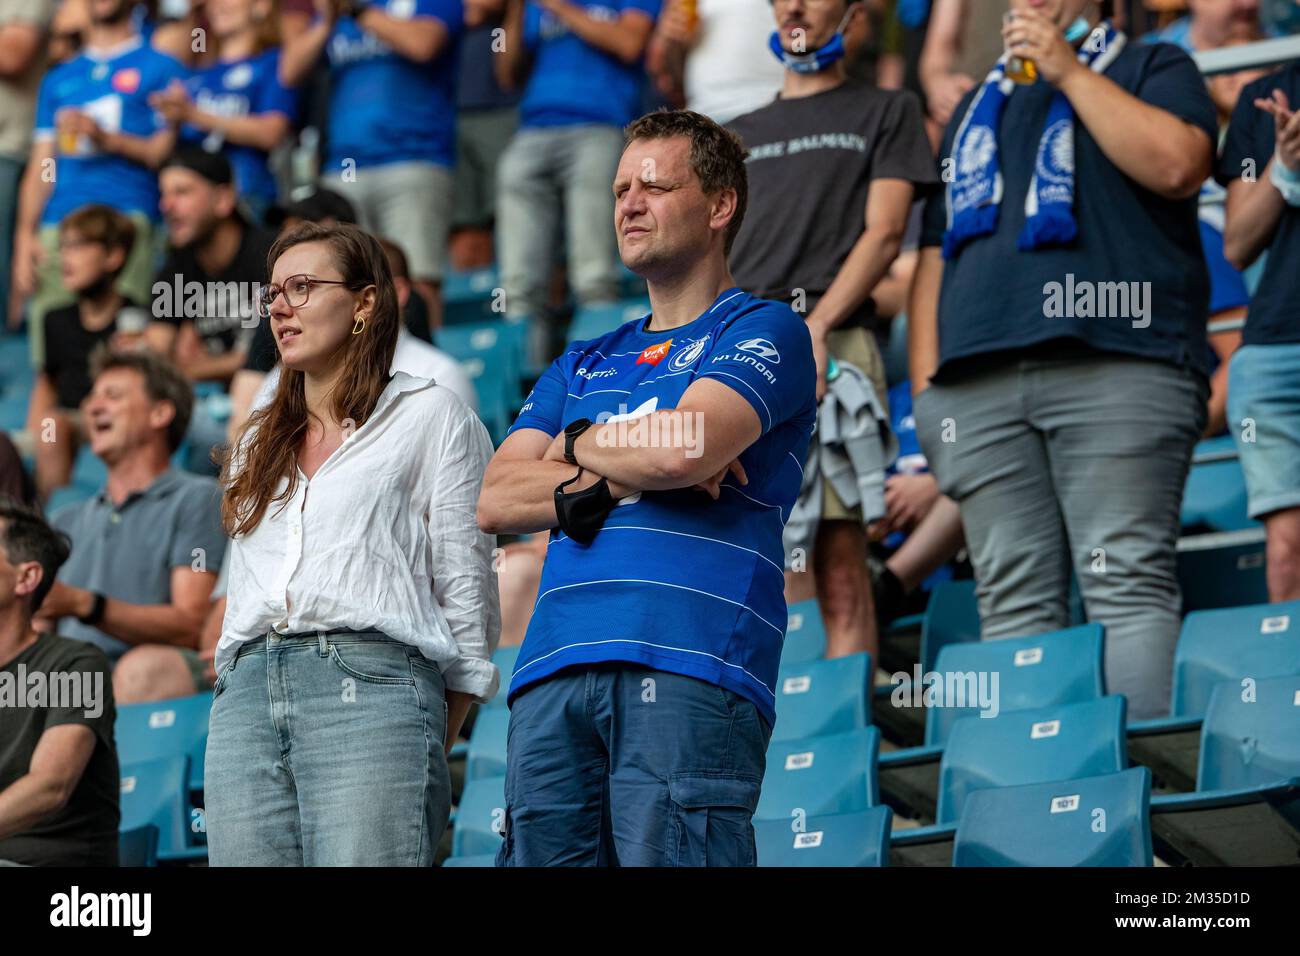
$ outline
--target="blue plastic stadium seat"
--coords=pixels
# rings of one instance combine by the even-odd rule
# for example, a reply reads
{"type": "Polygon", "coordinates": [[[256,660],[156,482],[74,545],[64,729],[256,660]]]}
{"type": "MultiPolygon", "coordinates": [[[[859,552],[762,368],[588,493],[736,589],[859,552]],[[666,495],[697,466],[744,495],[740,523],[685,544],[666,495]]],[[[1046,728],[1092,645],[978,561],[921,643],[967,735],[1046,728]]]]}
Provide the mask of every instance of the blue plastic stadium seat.
{"type": "Polygon", "coordinates": [[[1252,527],[1258,524],[1247,515],[1247,496],[1244,475],[1238,458],[1232,457],[1193,465],[1189,470],[1181,507],[1181,525],[1185,529],[1207,532],[1234,531],[1252,527]]]}
{"type": "Polygon", "coordinates": [[[195,819],[188,792],[187,759],[184,755],[122,763],[120,771],[120,831],[151,825],[158,829],[157,855],[159,859],[191,859],[202,856],[206,851],[192,845],[191,834],[195,819]]]}
{"type": "Polygon", "coordinates": [[[504,707],[484,708],[477,716],[469,742],[466,773],[469,780],[505,775],[506,769],[506,746],[510,712],[504,707]]]}
{"type": "Polygon", "coordinates": [[[581,306],[576,311],[567,333],[567,340],[570,344],[599,337],[630,321],[644,317],[651,311],[648,299],[635,298],[613,303],[604,303],[581,306]]]}
{"type": "Polygon", "coordinates": [[[1152,823],[1156,841],[1192,863],[1212,865],[1294,865],[1300,852],[1300,675],[1217,682],[1206,711],[1201,738],[1196,793],[1159,795],[1152,798],[1152,823]]]}
{"type": "Polygon", "coordinates": [[[1180,539],[1177,546],[1177,570],[1185,613],[1197,610],[1262,604],[1268,601],[1265,573],[1265,541],[1263,527],[1191,536],[1180,539]]]}
{"type": "Polygon", "coordinates": [[[844,657],[810,661],[782,666],[779,670],[776,691],[776,721],[772,741],[780,741],[817,736],[861,728],[871,725],[871,694],[873,670],[870,656],[864,652],[844,657]]]}
{"type": "Polygon", "coordinates": [[[459,857],[449,857],[442,863],[442,867],[462,867],[491,868],[495,866],[496,853],[489,853],[459,857]]]}
{"type": "Polygon", "coordinates": [[[512,415],[520,400],[520,383],[523,345],[522,326],[498,320],[473,324],[446,326],[438,330],[437,345],[460,362],[474,385],[479,403],[479,416],[487,426],[495,441],[500,441],[511,422],[512,415]]]}
{"type": "Polygon", "coordinates": [[[823,658],[826,646],[826,633],[817,600],[813,599],[792,605],[788,609],[788,622],[780,660],[782,665],[792,665],[823,658]]]}
{"type": "Polygon", "coordinates": [[[150,823],[119,831],[119,867],[151,867],[157,865],[157,853],[159,833],[157,827],[150,823]]]}
{"type": "Polygon", "coordinates": [[[452,846],[452,857],[458,857],[496,853],[502,842],[501,832],[504,825],[505,803],[504,789],[505,777],[501,776],[467,781],[457,808],[454,824],[452,846]]]}
{"type": "Polygon", "coordinates": [[[1110,696],[1094,700],[1029,710],[1003,712],[995,718],[969,717],[959,719],[952,728],[941,766],[937,823],[956,824],[966,797],[979,789],[1085,777],[1118,772],[1126,768],[1124,722],[1125,698],[1110,696]]]}
{"type": "Polygon", "coordinates": [[[941,582],[933,589],[922,620],[920,662],[924,672],[934,671],[939,650],[947,644],[980,641],[980,627],[975,582],[971,580],[941,582]]]}
{"type": "Polygon", "coordinates": [[[466,271],[447,270],[442,284],[443,318],[444,326],[489,320],[496,315],[492,310],[495,292],[500,286],[499,276],[495,267],[489,267],[482,269],[466,271]]]}
{"type": "Polygon", "coordinates": [[[957,828],[953,866],[1147,867],[1153,864],[1152,843],[1149,816],[1151,778],[1148,768],[1140,767],[1113,774],[1047,783],[982,790],[968,795],[957,828]]]}
{"type": "Polygon", "coordinates": [[[892,814],[891,808],[880,806],[858,812],[807,817],[800,832],[793,831],[791,820],[755,821],[755,829],[759,866],[788,867],[879,867],[887,864],[892,814]]]}
{"type": "Polygon", "coordinates": [[[199,694],[145,704],[123,705],[117,709],[115,734],[120,762],[127,763],[166,757],[188,757],[206,736],[212,701],[211,691],[199,694]]]}
{"type": "Polygon", "coordinates": [[[1300,674],[1300,601],[1194,612],[1185,617],[1175,655],[1171,716],[1204,716],[1216,681],[1239,681],[1242,677],[1263,678],[1300,674]]]}
{"type": "Polygon", "coordinates": [[[879,732],[875,727],[868,727],[842,733],[771,744],[766,755],[766,768],[755,819],[774,819],[789,822],[796,811],[811,815],[834,814],[861,811],[879,804],[879,795],[876,778],[879,732]]]}
{"type": "MultiPolygon", "coordinates": [[[[947,680],[950,675],[970,675],[968,680],[952,682],[967,706],[957,706],[950,700],[944,706],[927,708],[925,745],[944,745],[956,720],[979,713],[978,677],[997,674],[996,703],[1000,711],[1024,710],[1096,699],[1104,695],[1104,627],[1094,623],[1036,636],[947,645],[939,653],[935,672],[947,680]]],[[[993,691],[991,675],[986,680],[987,690],[993,691]]]]}

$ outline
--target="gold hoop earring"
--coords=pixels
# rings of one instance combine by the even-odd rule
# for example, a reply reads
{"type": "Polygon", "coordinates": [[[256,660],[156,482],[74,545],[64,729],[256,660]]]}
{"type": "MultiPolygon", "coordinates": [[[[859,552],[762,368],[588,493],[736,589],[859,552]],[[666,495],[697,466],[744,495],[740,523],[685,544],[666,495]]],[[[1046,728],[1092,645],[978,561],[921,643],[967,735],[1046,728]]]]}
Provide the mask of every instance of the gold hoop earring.
{"type": "Polygon", "coordinates": [[[352,331],[352,335],[360,334],[364,330],[366,321],[364,317],[358,317],[354,323],[354,327],[352,331]]]}

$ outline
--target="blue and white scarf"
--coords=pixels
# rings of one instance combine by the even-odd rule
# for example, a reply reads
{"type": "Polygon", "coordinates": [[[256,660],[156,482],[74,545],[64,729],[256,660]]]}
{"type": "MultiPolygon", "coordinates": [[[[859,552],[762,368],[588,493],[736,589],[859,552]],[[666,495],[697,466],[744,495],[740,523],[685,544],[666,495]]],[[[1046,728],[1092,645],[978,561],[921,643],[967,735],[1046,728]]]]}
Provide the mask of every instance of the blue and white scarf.
{"type": "MultiPolygon", "coordinates": [[[[991,70],[967,110],[956,133],[948,168],[954,172],[947,186],[947,229],[943,238],[943,258],[950,259],[971,239],[995,232],[1004,185],[1000,170],[998,138],[1002,114],[1016,84],[1005,76],[1005,53],[991,70]]],[[[1074,198],[1074,112],[1066,96],[1057,89],[1053,95],[1038,148],[1033,175],[1025,198],[1026,222],[1016,244],[1021,251],[1070,242],[1078,231],[1072,210],[1074,198]]],[[[1106,20],[1091,31],[1078,51],[1078,61],[1103,74],[1122,50],[1127,38],[1106,20]]]]}

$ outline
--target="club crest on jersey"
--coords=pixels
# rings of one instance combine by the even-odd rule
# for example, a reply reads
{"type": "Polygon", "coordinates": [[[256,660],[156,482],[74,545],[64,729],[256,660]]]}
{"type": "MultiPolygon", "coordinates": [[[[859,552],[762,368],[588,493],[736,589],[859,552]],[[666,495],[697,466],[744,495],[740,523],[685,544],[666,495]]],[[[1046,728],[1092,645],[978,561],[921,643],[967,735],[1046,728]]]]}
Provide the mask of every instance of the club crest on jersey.
{"type": "Polygon", "coordinates": [[[698,359],[703,352],[708,336],[694,341],[688,346],[677,353],[670,362],[670,368],[675,371],[680,371],[686,369],[698,359]]]}
{"type": "Polygon", "coordinates": [[[672,338],[663,342],[649,346],[641,353],[636,362],[635,365],[646,364],[656,365],[666,357],[672,345],[672,338]]]}
{"type": "Polygon", "coordinates": [[[126,94],[134,94],[139,88],[141,80],[141,75],[139,70],[135,68],[125,68],[114,73],[111,80],[111,85],[114,90],[126,94]]]}

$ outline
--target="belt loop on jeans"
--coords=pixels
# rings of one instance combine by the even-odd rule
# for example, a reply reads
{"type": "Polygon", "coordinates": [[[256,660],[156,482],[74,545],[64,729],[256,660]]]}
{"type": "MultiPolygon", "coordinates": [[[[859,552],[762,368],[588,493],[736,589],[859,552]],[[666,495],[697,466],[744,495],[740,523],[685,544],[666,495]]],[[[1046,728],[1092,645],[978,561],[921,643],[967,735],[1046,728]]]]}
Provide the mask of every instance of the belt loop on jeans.
{"type": "Polygon", "coordinates": [[[329,643],[327,637],[327,633],[324,631],[317,632],[319,648],[319,656],[324,658],[329,656],[329,643]]]}

